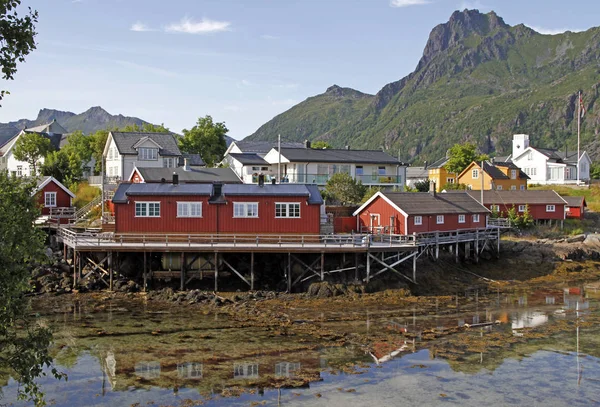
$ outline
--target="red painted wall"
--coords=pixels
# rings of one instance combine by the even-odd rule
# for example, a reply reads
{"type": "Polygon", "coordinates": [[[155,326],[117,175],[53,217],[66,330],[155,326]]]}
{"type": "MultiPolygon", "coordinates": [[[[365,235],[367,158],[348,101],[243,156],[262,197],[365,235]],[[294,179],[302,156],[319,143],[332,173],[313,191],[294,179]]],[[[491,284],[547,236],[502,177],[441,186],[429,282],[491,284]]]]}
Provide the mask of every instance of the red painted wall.
{"type": "MultiPolygon", "coordinates": [[[[528,207],[529,212],[534,220],[561,220],[565,218],[565,204],[555,204],[555,212],[546,212],[546,204],[529,204],[528,207]]],[[[500,212],[501,216],[505,216],[508,210],[514,206],[511,204],[505,204],[499,203],[500,212]]],[[[514,204],[515,209],[518,209],[518,205],[525,205],[524,203],[522,204],[514,204]]],[[[491,210],[492,205],[485,205],[491,210]]]]}
{"type": "Polygon", "coordinates": [[[566,214],[566,218],[573,219],[584,219],[584,213],[583,208],[579,207],[567,207],[566,214]]]}
{"type": "MultiPolygon", "coordinates": [[[[371,214],[379,214],[379,224],[375,221],[372,226],[383,226],[392,227],[392,233],[397,234],[405,234],[404,226],[405,222],[404,216],[398,212],[383,199],[381,197],[377,197],[365,208],[359,214],[359,232],[363,231],[371,225],[371,214]],[[390,225],[391,216],[394,216],[394,221],[392,225],[390,225]]],[[[387,232],[389,234],[389,228],[387,232]]]]}
{"type": "Polygon", "coordinates": [[[137,183],[141,183],[142,181],[142,179],[137,170],[132,174],[130,181],[130,182],[137,183]]]}
{"type": "Polygon", "coordinates": [[[356,217],[349,217],[343,216],[345,217],[334,217],[334,233],[350,233],[356,231],[356,217]]]}
{"type": "Polygon", "coordinates": [[[49,215],[51,209],[45,207],[45,192],[56,192],[56,207],[71,207],[71,197],[65,191],[52,181],[51,181],[40,191],[37,194],[37,199],[39,204],[41,208],[42,215],[49,215]]]}
{"type": "Polygon", "coordinates": [[[130,204],[115,204],[115,233],[188,233],[201,234],[205,233],[252,234],[320,234],[320,205],[306,205],[306,197],[231,197],[226,204],[208,204],[208,196],[194,196],[190,197],[178,196],[139,196],[129,198],[130,204]],[[301,202],[300,218],[279,219],[275,217],[275,202],[301,202]],[[202,218],[177,218],[177,201],[196,202],[202,202],[202,218]],[[161,216],[156,218],[144,217],[135,217],[135,201],[161,202],[161,216]],[[258,218],[233,218],[233,202],[259,202],[258,218]]]}

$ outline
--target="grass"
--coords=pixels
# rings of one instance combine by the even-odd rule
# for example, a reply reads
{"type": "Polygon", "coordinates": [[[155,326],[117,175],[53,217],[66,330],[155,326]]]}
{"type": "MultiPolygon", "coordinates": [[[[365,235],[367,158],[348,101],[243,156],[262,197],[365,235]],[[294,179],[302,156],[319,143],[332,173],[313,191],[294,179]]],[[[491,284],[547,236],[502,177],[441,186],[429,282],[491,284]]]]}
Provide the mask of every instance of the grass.
{"type": "Polygon", "coordinates": [[[73,202],[78,209],[81,208],[93,200],[93,199],[101,194],[101,189],[90,185],[86,182],[82,182],[77,185],[75,194],[76,196],[73,202]]]}
{"type": "Polygon", "coordinates": [[[587,204],[587,209],[594,212],[600,212],[600,185],[591,184],[591,187],[583,187],[559,185],[530,186],[528,186],[528,189],[533,190],[554,190],[562,196],[584,196],[587,204]]]}

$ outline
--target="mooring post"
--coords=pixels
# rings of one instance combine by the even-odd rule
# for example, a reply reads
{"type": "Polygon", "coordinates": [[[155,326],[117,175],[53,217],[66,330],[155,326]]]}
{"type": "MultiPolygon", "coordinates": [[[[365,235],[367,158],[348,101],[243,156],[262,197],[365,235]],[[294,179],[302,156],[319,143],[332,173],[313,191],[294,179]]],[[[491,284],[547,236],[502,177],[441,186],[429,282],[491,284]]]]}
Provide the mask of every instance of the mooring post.
{"type": "Polygon", "coordinates": [[[181,254],[181,266],[180,285],[180,290],[182,291],[184,290],[185,282],[186,265],[185,262],[185,254],[183,251],[181,254]]]}
{"type": "Polygon", "coordinates": [[[147,255],[145,251],[144,250],[143,257],[143,292],[146,292],[147,290],[147,255]]]}
{"type": "Polygon", "coordinates": [[[113,251],[109,252],[109,257],[107,261],[108,261],[109,269],[109,290],[112,291],[113,291],[113,251]]]}
{"type": "Polygon", "coordinates": [[[250,270],[251,284],[251,288],[250,286],[251,291],[254,291],[254,278],[255,280],[254,271],[254,252],[251,252],[251,261],[250,270]]]}
{"type": "Polygon", "coordinates": [[[218,256],[219,256],[218,252],[215,252],[214,255],[215,279],[214,283],[215,283],[214,291],[217,292],[218,292],[218,256]]]}
{"type": "Polygon", "coordinates": [[[324,273],[325,263],[324,252],[321,252],[321,281],[324,281],[324,273]]]}
{"type": "Polygon", "coordinates": [[[291,253],[288,253],[287,270],[287,289],[288,293],[291,293],[292,284],[292,280],[291,271],[292,270],[291,265],[291,253]]]}

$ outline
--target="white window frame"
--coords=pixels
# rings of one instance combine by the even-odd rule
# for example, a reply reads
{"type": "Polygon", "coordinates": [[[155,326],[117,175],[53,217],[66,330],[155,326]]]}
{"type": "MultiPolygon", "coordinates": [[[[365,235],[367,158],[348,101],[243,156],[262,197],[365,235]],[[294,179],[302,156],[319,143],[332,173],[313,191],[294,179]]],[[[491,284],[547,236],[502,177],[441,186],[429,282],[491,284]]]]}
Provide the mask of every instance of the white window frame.
{"type": "Polygon", "coordinates": [[[501,185],[497,185],[497,190],[503,190],[503,186],[501,185]]]}
{"type": "Polygon", "coordinates": [[[447,177],[446,182],[448,184],[453,184],[455,183],[455,179],[450,177],[447,177]]]}
{"type": "Polygon", "coordinates": [[[546,212],[555,212],[556,210],[556,209],[555,205],[546,205],[546,212]]]}
{"type": "Polygon", "coordinates": [[[17,168],[16,172],[17,176],[23,176],[23,169],[22,165],[20,165],[15,168],[17,168]]]}
{"type": "Polygon", "coordinates": [[[258,211],[258,206],[259,206],[258,202],[233,202],[233,218],[259,218],[258,211]],[[255,210],[252,215],[250,212],[250,209],[253,209],[254,206],[255,210]]]}
{"type": "Polygon", "coordinates": [[[463,214],[459,214],[458,217],[458,223],[466,223],[466,215],[463,214]]]}
{"type": "Polygon", "coordinates": [[[135,216],[136,218],[141,217],[145,217],[158,218],[160,217],[161,203],[156,201],[135,201],[134,204],[135,216]],[[158,214],[156,214],[150,215],[150,207],[151,203],[153,205],[158,205],[158,214]],[[139,216],[138,213],[138,204],[141,210],[143,207],[143,213],[140,209],[139,216]]]}
{"type": "Polygon", "coordinates": [[[436,224],[444,224],[445,217],[443,216],[445,215],[437,215],[436,218],[436,224]]]}
{"type": "Polygon", "coordinates": [[[480,169],[476,168],[472,170],[472,178],[474,179],[478,179],[479,177],[479,170],[480,169]]]}
{"type": "Polygon", "coordinates": [[[519,205],[518,208],[518,212],[526,212],[526,205],[519,205]]]}
{"type": "Polygon", "coordinates": [[[57,206],[56,202],[57,194],[56,192],[45,192],[44,195],[44,200],[45,204],[44,206],[48,208],[57,206]]]}
{"type": "Polygon", "coordinates": [[[472,217],[474,223],[479,223],[480,221],[480,215],[478,214],[473,214],[472,217]]]}
{"type": "Polygon", "coordinates": [[[520,190],[523,190],[521,191],[526,190],[526,186],[525,185],[521,185],[520,188],[520,190]]]}
{"type": "Polygon", "coordinates": [[[301,203],[299,202],[275,202],[275,218],[290,218],[297,219],[301,218],[301,203]],[[297,216],[290,216],[290,209],[292,206],[296,206],[297,204],[298,210],[297,216]],[[279,208],[285,208],[285,215],[282,215],[282,211],[280,210],[279,210],[280,214],[279,216],[277,215],[278,211],[279,208]]]}
{"type": "Polygon", "coordinates": [[[414,217],[414,225],[417,226],[423,225],[422,224],[422,216],[418,215],[414,217]]]}
{"type": "Polygon", "coordinates": [[[172,157],[163,157],[163,168],[176,168],[175,163],[175,159],[172,157]]]}
{"type": "Polygon", "coordinates": [[[500,211],[500,206],[498,205],[491,205],[490,209],[491,209],[492,212],[496,212],[499,213],[500,211]]]}
{"type": "Polygon", "coordinates": [[[202,202],[195,201],[183,202],[177,201],[177,218],[202,218],[202,202]],[[196,209],[193,208],[196,207],[196,209]]]}
{"type": "Polygon", "coordinates": [[[516,185],[511,185],[510,190],[512,191],[516,191],[517,189],[516,185]]]}
{"type": "Polygon", "coordinates": [[[139,147],[138,152],[138,159],[141,161],[154,161],[158,160],[158,148],[144,147],[139,147]]]}
{"type": "Polygon", "coordinates": [[[511,169],[511,179],[517,179],[517,170],[515,169],[511,169]]]}

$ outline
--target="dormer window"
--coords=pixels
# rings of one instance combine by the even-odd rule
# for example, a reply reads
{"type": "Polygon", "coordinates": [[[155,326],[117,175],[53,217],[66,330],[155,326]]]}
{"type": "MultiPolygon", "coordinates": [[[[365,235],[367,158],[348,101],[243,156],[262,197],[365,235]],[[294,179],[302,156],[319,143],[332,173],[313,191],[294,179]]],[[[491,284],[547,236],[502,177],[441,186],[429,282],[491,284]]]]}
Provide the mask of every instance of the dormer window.
{"type": "Polygon", "coordinates": [[[533,160],[533,153],[530,151],[529,153],[528,151],[527,158],[529,161],[533,160]]]}
{"type": "Polygon", "coordinates": [[[157,160],[158,158],[158,149],[154,148],[140,147],[138,150],[138,159],[141,160],[157,160]]]}
{"type": "Polygon", "coordinates": [[[511,179],[516,179],[517,177],[517,170],[513,169],[511,171],[511,179]]]}

